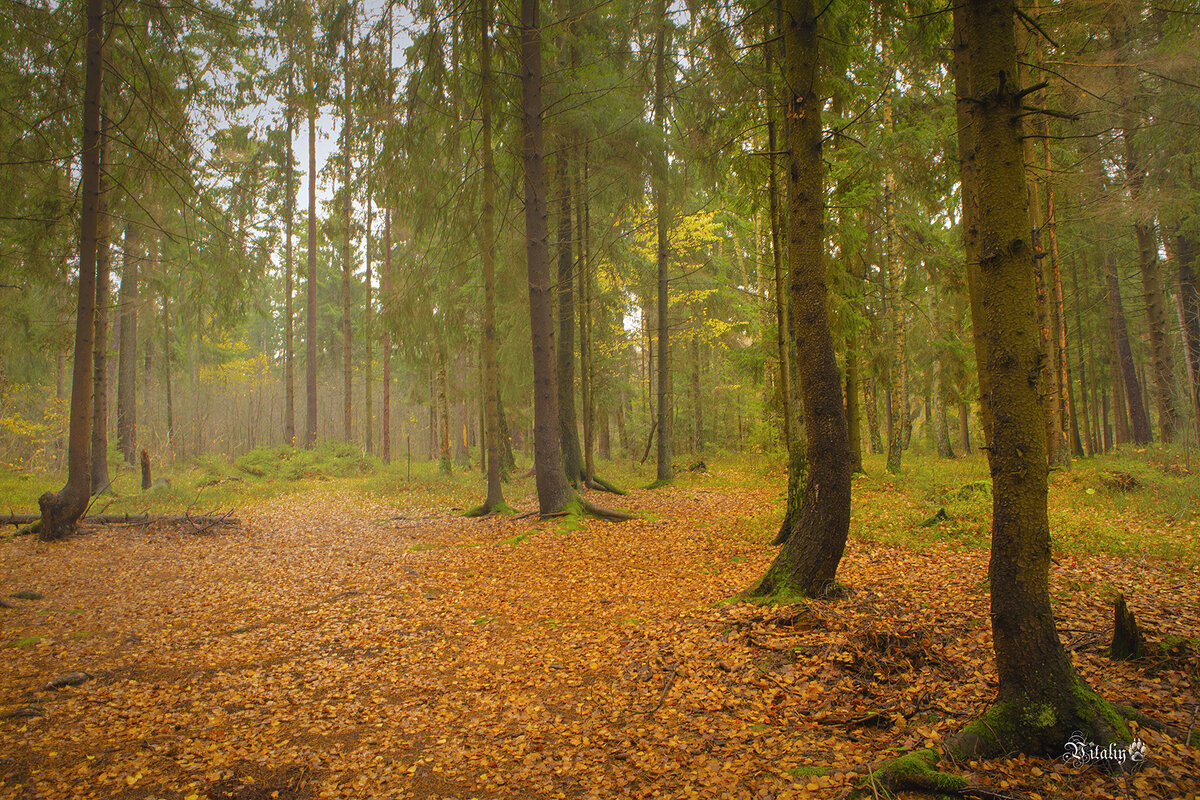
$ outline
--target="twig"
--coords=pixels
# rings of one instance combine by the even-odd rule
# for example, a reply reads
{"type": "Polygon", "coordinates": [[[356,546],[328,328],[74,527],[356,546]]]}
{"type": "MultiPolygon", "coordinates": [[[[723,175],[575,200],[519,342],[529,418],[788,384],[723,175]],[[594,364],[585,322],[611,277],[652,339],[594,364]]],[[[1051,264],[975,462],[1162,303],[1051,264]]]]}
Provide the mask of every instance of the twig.
{"type": "Polygon", "coordinates": [[[646,716],[653,716],[662,706],[665,700],[666,695],[672,687],[679,669],[679,664],[672,669],[668,680],[661,693],[657,703],[653,709],[646,716]]]}

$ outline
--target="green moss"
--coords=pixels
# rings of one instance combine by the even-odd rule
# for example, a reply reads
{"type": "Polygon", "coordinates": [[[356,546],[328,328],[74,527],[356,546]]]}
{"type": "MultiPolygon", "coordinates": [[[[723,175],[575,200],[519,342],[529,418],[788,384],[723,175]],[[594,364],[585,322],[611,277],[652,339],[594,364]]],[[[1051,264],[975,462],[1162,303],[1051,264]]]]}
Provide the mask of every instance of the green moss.
{"type": "Polygon", "coordinates": [[[1055,725],[1057,721],[1057,717],[1054,709],[1050,704],[1034,704],[1023,709],[1022,717],[1025,724],[1037,728],[1049,728],[1055,725]]]}
{"type": "Polygon", "coordinates": [[[11,594],[10,597],[17,599],[32,601],[43,599],[43,595],[35,591],[27,590],[24,590],[11,594]]]}
{"type": "Polygon", "coordinates": [[[898,791],[908,789],[937,793],[958,794],[969,785],[967,780],[957,775],[936,770],[940,755],[934,749],[922,749],[897,758],[869,775],[853,796],[866,798],[875,792],[875,787],[881,786],[888,791],[898,791]]]}
{"type": "Polygon", "coordinates": [[[43,640],[44,637],[40,636],[31,636],[19,639],[13,642],[13,646],[20,648],[29,647],[35,645],[43,640]]]}
{"type": "Polygon", "coordinates": [[[673,479],[658,479],[645,487],[649,490],[654,490],[671,486],[674,482],[673,479]]]}

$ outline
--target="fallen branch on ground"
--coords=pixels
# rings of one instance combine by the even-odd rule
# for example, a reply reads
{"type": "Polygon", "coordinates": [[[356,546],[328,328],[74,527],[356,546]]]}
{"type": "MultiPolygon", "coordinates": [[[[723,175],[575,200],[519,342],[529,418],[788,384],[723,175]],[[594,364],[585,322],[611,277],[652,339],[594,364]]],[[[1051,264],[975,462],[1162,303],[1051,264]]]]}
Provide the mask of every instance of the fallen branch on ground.
{"type": "MultiPolygon", "coordinates": [[[[142,514],[100,514],[81,518],[80,523],[98,525],[146,525],[155,523],[173,525],[189,525],[206,530],[216,526],[234,526],[239,524],[239,520],[225,515],[153,515],[145,513],[142,514]]],[[[31,526],[41,521],[41,514],[19,514],[11,513],[0,517],[0,525],[31,526]]],[[[30,528],[25,528],[17,534],[37,532],[30,528]]]]}

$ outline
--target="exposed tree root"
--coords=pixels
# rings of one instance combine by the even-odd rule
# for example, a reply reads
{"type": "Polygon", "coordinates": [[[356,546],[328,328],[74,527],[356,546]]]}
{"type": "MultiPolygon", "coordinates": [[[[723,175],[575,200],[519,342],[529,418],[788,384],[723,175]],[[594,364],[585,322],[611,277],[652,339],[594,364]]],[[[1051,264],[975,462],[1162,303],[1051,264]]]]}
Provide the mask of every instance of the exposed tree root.
{"type": "Polygon", "coordinates": [[[623,496],[629,493],[617,487],[601,477],[594,474],[585,480],[585,485],[589,488],[596,491],[602,491],[623,496]]]}
{"type": "Polygon", "coordinates": [[[576,496],[561,509],[553,513],[542,515],[542,519],[553,518],[578,517],[585,515],[614,522],[620,522],[634,519],[636,515],[626,512],[606,508],[595,504],[580,495],[576,496]]]}
{"type": "Polygon", "coordinates": [[[651,483],[646,488],[650,490],[654,490],[671,486],[673,483],[673,479],[658,479],[651,483]]]}

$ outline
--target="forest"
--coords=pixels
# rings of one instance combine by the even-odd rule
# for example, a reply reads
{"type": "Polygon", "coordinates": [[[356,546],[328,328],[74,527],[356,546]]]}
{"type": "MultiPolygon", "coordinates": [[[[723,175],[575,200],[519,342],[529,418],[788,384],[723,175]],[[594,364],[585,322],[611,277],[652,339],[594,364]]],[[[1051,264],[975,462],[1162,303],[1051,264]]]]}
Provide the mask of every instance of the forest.
{"type": "Polygon", "coordinates": [[[1195,5],[1181,0],[1002,0],[841,2],[376,0],[12,0],[1,7],[0,380],[0,798],[484,798],[738,797],[1198,798],[1200,793],[1200,309],[1200,26],[1195,5]]]}

